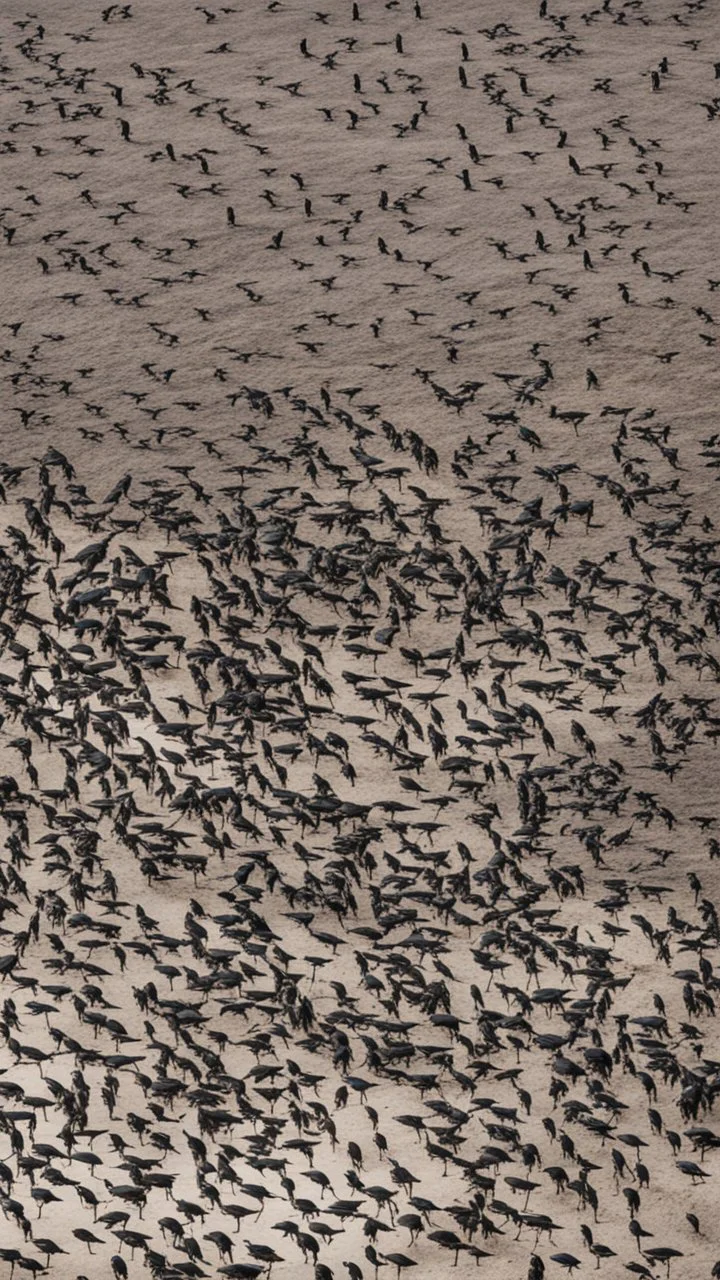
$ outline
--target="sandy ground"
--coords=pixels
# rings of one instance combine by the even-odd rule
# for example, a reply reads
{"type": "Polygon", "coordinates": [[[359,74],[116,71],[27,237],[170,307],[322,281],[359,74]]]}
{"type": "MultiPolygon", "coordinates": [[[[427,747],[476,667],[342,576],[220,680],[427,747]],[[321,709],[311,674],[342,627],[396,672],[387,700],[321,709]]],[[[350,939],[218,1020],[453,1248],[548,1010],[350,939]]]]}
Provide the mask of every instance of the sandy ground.
{"type": "Polygon", "coordinates": [[[0,1276],[44,1270],[65,1277],[314,1275],[314,1279],[487,1274],[506,1280],[581,1274],[710,1277],[719,1255],[713,1106],[720,1084],[715,1012],[720,887],[716,769],[718,733],[717,342],[720,19],[712,3],[461,4],[454,0],[207,6],[151,0],[107,6],[68,0],[26,8],[9,0],[1,13],[2,451],[0,458],[0,976],[0,1276]]]}

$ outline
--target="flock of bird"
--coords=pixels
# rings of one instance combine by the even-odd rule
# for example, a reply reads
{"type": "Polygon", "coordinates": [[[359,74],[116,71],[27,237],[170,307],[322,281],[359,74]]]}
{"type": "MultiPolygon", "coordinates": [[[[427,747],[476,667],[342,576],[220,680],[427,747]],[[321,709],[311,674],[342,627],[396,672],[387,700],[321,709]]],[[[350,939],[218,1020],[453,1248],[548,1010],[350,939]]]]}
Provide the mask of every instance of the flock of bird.
{"type": "Polygon", "coordinates": [[[0,512],[0,1278],[39,1274],[73,1278],[401,1280],[403,1273],[551,1280],[564,1275],[718,1278],[717,1153],[720,836],[714,781],[720,725],[720,539],[713,491],[720,450],[713,412],[717,278],[708,275],[720,50],[708,0],[633,0],[468,6],[456,0],[333,0],[325,13],[285,0],[240,5],[47,4],[28,12],[12,0],[0,22],[3,175],[0,512]]]}

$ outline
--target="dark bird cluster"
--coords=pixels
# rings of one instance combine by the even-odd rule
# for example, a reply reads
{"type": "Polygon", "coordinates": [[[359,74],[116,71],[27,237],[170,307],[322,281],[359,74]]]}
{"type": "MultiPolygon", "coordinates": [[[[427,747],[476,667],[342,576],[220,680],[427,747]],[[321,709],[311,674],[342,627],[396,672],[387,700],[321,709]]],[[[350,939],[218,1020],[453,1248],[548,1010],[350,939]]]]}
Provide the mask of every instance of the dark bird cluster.
{"type": "Polygon", "coordinates": [[[477,30],[460,3],[351,4],[298,14],[280,2],[176,8],[134,3],[3,17],[2,260],[7,285],[0,374],[6,415],[0,470],[0,1275],[163,1280],[305,1275],[317,1280],[399,1280],[409,1270],[545,1280],[563,1275],[716,1276],[717,1056],[720,836],[713,778],[720,727],[720,564],[711,482],[720,451],[710,415],[716,288],[690,243],[707,225],[702,193],[673,130],[708,139],[719,111],[705,0],[615,3],[560,16],[547,1],[477,30]]]}

